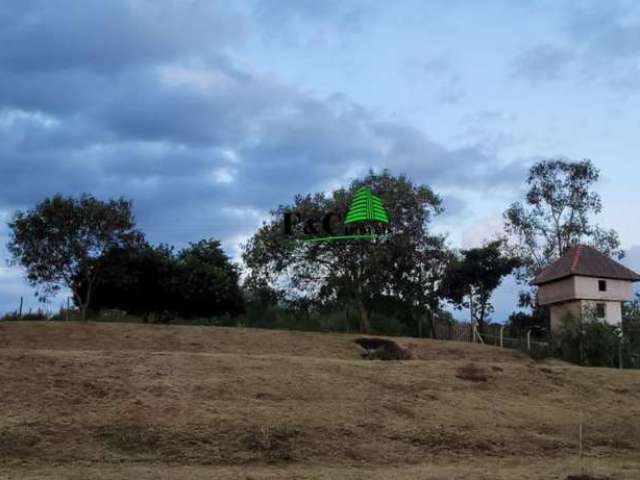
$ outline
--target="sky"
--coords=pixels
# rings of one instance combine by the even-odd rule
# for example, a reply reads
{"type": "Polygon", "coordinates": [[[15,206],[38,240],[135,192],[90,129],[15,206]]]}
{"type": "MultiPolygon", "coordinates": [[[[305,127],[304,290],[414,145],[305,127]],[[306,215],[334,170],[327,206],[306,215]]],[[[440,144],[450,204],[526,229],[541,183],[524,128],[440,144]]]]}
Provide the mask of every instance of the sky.
{"type": "MultiPolygon", "coordinates": [[[[373,169],[408,175],[414,182],[428,184],[444,199],[445,213],[433,220],[433,231],[447,234],[452,248],[476,247],[502,230],[502,213],[513,202],[523,198],[528,167],[544,157],[590,158],[602,172],[597,188],[605,209],[594,221],[619,232],[628,266],[640,271],[640,225],[632,210],[639,203],[640,99],[640,7],[637,2],[405,0],[390,2],[355,0],[239,0],[227,3],[204,0],[3,0],[0,7],[0,313],[15,310],[22,295],[28,309],[39,306],[20,269],[7,263],[8,222],[16,210],[28,208],[48,195],[90,193],[102,198],[122,196],[133,200],[137,223],[151,242],[182,246],[202,238],[220,238],[227,253],[238,261],[242,244],[278,204],[291,203],[295,194],[332,190],[373,169]]],[[[509,279],[494,295],[495,320],[503,321],[516,306],[517,286],[509,279]]],[[[57,297],[45,307],[56,310],[63,300],[57,297]]]]}

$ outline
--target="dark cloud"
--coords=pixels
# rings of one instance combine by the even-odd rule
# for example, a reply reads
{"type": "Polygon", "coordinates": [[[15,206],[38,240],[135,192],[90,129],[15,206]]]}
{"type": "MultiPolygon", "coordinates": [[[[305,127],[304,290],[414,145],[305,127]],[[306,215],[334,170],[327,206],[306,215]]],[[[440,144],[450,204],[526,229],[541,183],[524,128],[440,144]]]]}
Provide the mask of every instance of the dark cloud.
{"type": "Polygon", "coordinates": [[[613,1],[609,2],[594,2],[571,4],[565,13],[566,17],[564,28],[560,33],[564,38],[562,44],[543,44],[535,45],[517,57],[512,64],[512,70],[519,77],[535,83],[558,80],[567,80],[569,70],[581,81],[602,82],[616,90],[627,91],[640,89],[640,69],[637,63],[637,59],[640,52],[640,22],[638,16],[640,9],[635,3],[613,1]]]}
{"type": "MultiPolygon", "coordinates": [[[[237,253],[238,242],[255,230],[268,210],[291,200],[295,194],[326,189],[328,185],[347,182],[352,174],[373,167],[406,174],[435,187],[464,183],[468,189],[485,189],[523,178],[519,165],[503,166],[479,144],[452,150],[429,139],[423,132],[400,123],[385,121],[339,94],[322,100],[278,81],[235,66],[225,48],[237,40],[244,18],[212,11],[209,2],[63,2],[25,1],[4,3],[0,9],[0,149],[0,214],[6,216],[18,208],[25,208],[54,193],[75,194],[90,192],[101,197],[123,196],[134,200],[136,219],[152,241],[179,244],[205,237],[221,238],[230,253],[237,253]]],[[[5,299],[16,271],[0,273],[0,306],[14,302],[15,292],[5,299]]],[[[452,214],[462,206],[453,199],[447,202],[452,214]]]]}
{"type": "Polygon", "coordinates": [[[500,164],[491,151],[486,151],[482,145],[473,145],[461,148],[449,149],[432,141],[417,129],[395,123],[377,122],[373,129],[379,137],[379,141],[385,146],[380,156],[379,166],[391,165],[398,170],[422,181],[436,185],[447,186],[463,185],[477,189],[509,185],[522,179],[527,168],[523,163],[500,164]]]}
{"type": "Polygon", "coordinates": [[[240,16],[221,12],[210,2],[203,0],[185,2],[174,0],[160,2],[113,0],[106,2],[98,0],[72,1],[20,0],[6,2],[0,13],[0,44],[11,47],[0,49],[0,65],[13,72],[40,72],[76,69],[106,72],[145,63],[167,61],[210,52],[238,39],[245,25],[240,16]]]}
{"type": "Polygon", "coordinates": [[[563,47],[547,44],[537,46],[530,49],[521,54],[514,62],[512,66],[513,75],[524,78],[534,83],[556,80],[560,79],[576,56],[569,50],[563,47]]]}

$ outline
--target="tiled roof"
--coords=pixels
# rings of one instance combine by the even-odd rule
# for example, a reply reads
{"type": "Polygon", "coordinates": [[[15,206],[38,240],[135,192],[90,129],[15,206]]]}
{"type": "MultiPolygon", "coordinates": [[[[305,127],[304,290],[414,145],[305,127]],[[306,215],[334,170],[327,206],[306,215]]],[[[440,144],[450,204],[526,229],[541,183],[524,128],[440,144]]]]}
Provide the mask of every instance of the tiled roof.
{"type": "Polygon", "coordinates": [[[531,283],[534,285],[539,285],[571,276],[577,275],[634,281],[640,281],[640,275],[625,267],[608,256],[591,247],[584,245],[578,245],[569,249],[557,260],[538,274],[531,283]]]}

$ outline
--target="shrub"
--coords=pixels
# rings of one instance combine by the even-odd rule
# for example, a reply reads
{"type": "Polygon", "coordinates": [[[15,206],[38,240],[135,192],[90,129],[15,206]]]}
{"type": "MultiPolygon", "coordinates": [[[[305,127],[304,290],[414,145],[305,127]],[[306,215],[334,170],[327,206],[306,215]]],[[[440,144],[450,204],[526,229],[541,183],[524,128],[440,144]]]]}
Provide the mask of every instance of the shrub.
{"type": "MultiPolygon", "coordinates": [[[[622,339],[621,331],[618,327],[607,324],[595,318],[587,312],[582,318],[576,319],[573,315],[568,315],[564,318],[562,327],[554,339],[554,346],[557,353],[564,360],[586,366],[617,367],[619,362],[619,354],[624,352],[621,345],[622,339]]],[[[623,360],[623,363],[630,363],[623,360]]]]}
{"type": "Polygon", "coordinates": [[[20,315],[16,312],[8,313],[1,317],[0,316],[0,321],[38,321],[49,320],[49,316],[48,313],[39,309],[35,311],[29,311],[20,315]]]}

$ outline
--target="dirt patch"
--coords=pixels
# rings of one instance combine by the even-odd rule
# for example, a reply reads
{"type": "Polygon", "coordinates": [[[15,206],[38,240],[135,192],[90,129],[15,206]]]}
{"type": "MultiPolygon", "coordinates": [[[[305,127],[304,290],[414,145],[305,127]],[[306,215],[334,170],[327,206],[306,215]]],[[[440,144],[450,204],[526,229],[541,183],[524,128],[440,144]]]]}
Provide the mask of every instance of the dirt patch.
{"type": "Polygon", "coordinates": [[[28,456],[40,442],[40,437],[30,432],[26,432],[18,430],[10,430],[0,430],[0,458],[19,457],[28,456]]]}
{"type": "Polygon", "coordinates": [[[409,349],[401,346],[392,340],[382,338],[362,337],[353,341],[364,350],[361,354],[362,358],[372,360],[383,360],[387,361],[396,360],[408,360],[413,358],[409,349]]]}
{"type": "Polygon", "coordinates": [[[609,480],[609,477],[597,476],[592,475],[584,473],[585,474],[582,474],[570,475],[566,477],[566,480],[609,480]]]}
{"type": "Polygon", "coordinates": [[[472,363],[470,363],[460,367],[456,371],[456,377],[463,380],[474,382],[487,382],[490,378],[488,374],[485,369],[476,365],[472,363]]]}

